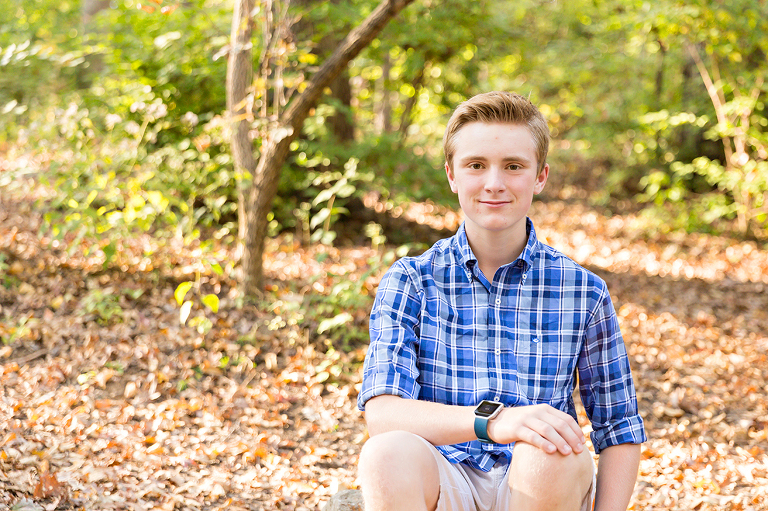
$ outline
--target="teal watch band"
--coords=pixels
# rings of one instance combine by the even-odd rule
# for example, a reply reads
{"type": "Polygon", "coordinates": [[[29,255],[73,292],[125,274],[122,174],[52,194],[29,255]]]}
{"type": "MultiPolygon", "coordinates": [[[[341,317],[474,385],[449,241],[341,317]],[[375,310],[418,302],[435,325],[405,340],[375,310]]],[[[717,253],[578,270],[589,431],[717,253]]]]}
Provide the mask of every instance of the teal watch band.
{"type": "Polygon", "coordinates": [[[489,437],[487,431],[489,420],[490,419],[486,417],[476,416],[474,422],[474,431],[478,439],[483,443],[494,443],[489,437]]]}
{"type": "Polygon", "coordinates": [[[494,401],[482,400],[474,411],[475,416],[474,425],[474,432],[481,443],[495,443],[488,434],[488,427],[489,421],[496,417],[504,407],[502,403],[494,401]]]}

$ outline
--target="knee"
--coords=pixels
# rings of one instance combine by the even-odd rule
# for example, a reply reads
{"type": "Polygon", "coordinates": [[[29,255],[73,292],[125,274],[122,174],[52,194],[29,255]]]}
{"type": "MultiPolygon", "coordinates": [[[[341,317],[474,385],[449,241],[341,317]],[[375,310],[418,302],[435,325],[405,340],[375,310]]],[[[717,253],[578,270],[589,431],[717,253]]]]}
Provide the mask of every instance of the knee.
{"type": "Polygon", "coordinates": [[[402,431],[393,431],[372,436],[362,448],[358,465],[361,486],[366,509],[402,509],[411,508],[418,502],[424,502],[426,509],[435,509],[439,493],[439,469],[433,451],[425,440],[413,434],[402,431]]]}
{"type": "Polygon", "coordinates": [[[361,451],[359,461],[359,469],[361,473],[370,472],[388,472],[394,469],[401,469],[405,467],[413,467],[422,463],[426,460],[430,461],[433,457],[423,439],[414,434],[403,431],[392,431],[386,433],[382,433],[372,437],[365,443],[361,451]]]}
{"type": "Polygon", "coordinates": [[[586,491],[591,483],[594,470],[594,462],[590,453],[586,448],[578,454],[563,455],[559,453],[550,454],[532,445],[518,442],[513,448],[513,457],[510,467],[510,487],[523,486],[532,490],[538,489],[545,493],[558,493],[558,490],[571,494],[586,491]]]}

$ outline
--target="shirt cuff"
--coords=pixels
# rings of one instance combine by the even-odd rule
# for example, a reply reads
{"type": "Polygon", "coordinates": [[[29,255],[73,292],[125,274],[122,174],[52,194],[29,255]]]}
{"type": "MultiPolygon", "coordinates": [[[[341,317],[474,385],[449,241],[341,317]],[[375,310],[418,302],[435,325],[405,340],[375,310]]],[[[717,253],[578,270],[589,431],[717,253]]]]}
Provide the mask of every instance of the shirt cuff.
{"type": "Polygon", "coordinates": [[[596,454],[608,447],[623,444],[639,444],[647,441],[647,438],[642,418],[638,415],[634,415],[623,419],[593,431],[590,435],[596,454]]]}
{"type": "Polygon", "coordinates": [[[409,399],[418,399],[420,390],[420,386],[415,379],[409,377],[399,373],[386,373],[382,372],[367,375],[364,379],[363,386],[357,400],[358,410],[365,411],[365,403],[369,400],[380,395],[393,395],[409,399]]]}

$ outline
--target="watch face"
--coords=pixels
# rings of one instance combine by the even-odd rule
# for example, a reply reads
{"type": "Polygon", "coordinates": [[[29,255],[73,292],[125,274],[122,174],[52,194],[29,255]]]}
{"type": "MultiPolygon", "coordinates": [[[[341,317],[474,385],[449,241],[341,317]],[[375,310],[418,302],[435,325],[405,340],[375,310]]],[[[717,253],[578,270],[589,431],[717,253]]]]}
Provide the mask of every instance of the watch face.
{"type": "Polygon", "coordinates": [[[486,416],[490,416],[500,405],[497,403],[487,401],[483,401],[477,408],[477,413],[486,416]]]}

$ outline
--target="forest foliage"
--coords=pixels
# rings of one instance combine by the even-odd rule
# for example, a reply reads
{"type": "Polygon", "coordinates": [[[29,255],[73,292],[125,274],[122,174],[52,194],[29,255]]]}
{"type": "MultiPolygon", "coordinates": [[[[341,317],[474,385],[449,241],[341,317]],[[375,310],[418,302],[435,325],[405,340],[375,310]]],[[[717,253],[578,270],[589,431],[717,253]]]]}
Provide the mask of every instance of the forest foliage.
{"type": "MultiPolygon", "coordinates": [[[[768,42],[764,7],[748,0],[726,3],[666,1],[479,2],[423,0],[405,11],[347,70],[352,96],[347,103],[331,96],[316,109],[292,149],[273,211],[273,231],[309,232],[311,241],[333,242],[333,224],[350,198],[373,192],[394,206],[409,200],[450,201],[442,184],[440,140],[446,116],[458,102],[484,89],[511,89],[531,96],[546,114],[557,142],[552,158],[567,181],[597,183],[592,200],[607,207],[625,198],[642,205],[667,228],[724,232],[733,229],[748,237],[764,237],[768,223],[768,146],[764,64],[768,42]],[[338,140],[330,120],[336,115],[344,116],[354,129],[354,140],[338,140]]],[[[0,29],[0,129],[5,143],[19,143],[49,155],[55,163],[46,179],[61,192],[47,204],[49,224],[57,237],[100,235],[105,258],[110,261],[119,249],[114,241],[127,231],[151,231],[160,236],[200,237],[200,228],[212,227],[220,239],[234,234],[237,182],[228,146],[224,88],[232,6],[221,0],[192,0],[188,2],[118,0],[84,23],[79,1],[3,1],[3,11],[14,14],[0,29]]],[[[358,21],[373,6],[369,1],[284,3],[299,27],[278,49],[286,71],[278,77],[286,91],[300,90],[317,67],[324,40],[358,21]]],[[[260,123],[268,122],[271,106],[262,84],[253,84],[254,137],[260,123]]],[[[264,39],[256,37],[254,55],[257,69],[264,39]]],[[[256,10],[257,33],[266,9],[256,10]]]]}
{"type": "MultiPolygon", "coordinates": [[[[351,63],[342,77],[350,94],[329,90],[292,144],[269,220],[268,279],[262,300],[250,303],[237,293],[238,194],[246,177],[236,172],[231,152],[225,90],[233,5],[225,0],[0,0],[0,111],[0,469],[0,504],[27,511],[60,508],[106,509],[128,503],[149,508],[316,509],[328,496],[354,483],[354,464],[366,431],[353,406],[367,339],[367,317],[378,280],[392,261],[457,228],[461,218],[445,181],[440,143],[447,116],[458,103],[477,92],[504,88],[530,96],[548,118],[553,135],[550,185],[533,209],[541,237],[605,278],[616,300],[649,434],[634,500],[636,509],[756,509],[768,503],[765,443],[768,427],[765,402],[768,250],[768,132],[767,90],[768,12],[762,1],[520,0],[415,0],[351,63]]],[[[376,7],[372,0],[271,0],[294,22],[290,35],[270,42],[264,31],[270,11],[261,2],[254,12],[253,65],[257,71],[268,51],[281,73],[258,73],[248,97],[255,151],[278,106],[302,91],[335,42],[376,7]]]]}
{"type": "MultiPolygon", "coordinates": [[[[439,208],[454,206],[444,181],[440,140],[447,116],[459,101],[484,90],[507,89],[529,95],[548,117],[555,142],[550,157],[554,179],[564,184],[559,194],[576,194],[609,211],[639,210],[659,234],[675,231],[730,233],[746,239],[765,240],[768,235],[768,116],[765,103],[768,20],[759,4],[745,0],[722,6],[704,2],[661,1],[479,2],[422,0],[407,8],[349,66],[344,76],[349,94],[329,93],[306,121],[300,137],[293,141],[269,219],[270,234],[286,233],[302,245],[364,243],[374,247],[402,245],[399,255],[423,243],[373,217],[358,226],[360,204],[378,203],[383,211],[398,212],[409,204],[427,201],[439,208]]],[[[204,275],[236,275],[237,261],[215,257],[215,246],[235,247],[238,240],[238,195],[247,177],[236,171],[230,149],[225,87],[232,8],[224,0],[122,0],[112,1],[0,0],[0,8],[15,15],[0,28],[0,138],[3,147],[33,153],[47,162],[45,173],[22,167],[2,176],[5,183],[29,173],[55,192],[38,201],[45,220],[41,230],[53,244],[100,258],[105,268],[119,266],[126,257],[124,240],[135,234],[150,234],[158,243],[200,247],[204,275]]],[[[281,38],[270,38],[271,10],[258,3],[254,16],[253,58],[256,71],[268,60],[277,66],[257,72],[248,99],[255,151],[282,104],[304,88],[333,43],[375,7],[371,1],[278,3],[291,30],[281,38]]],[[[348,305],[361,296],[348,282],[325,294],[330,310],[314,308],[328,332],[351,322],[348,305]]],[[[213,303],[208,291],[179,302],[184,318],[191,301],[213,303]]],[[[190,320],[203,330],[210,327],[205,315],[190,320]]],[[[200,277],[186,283],[200,289],[200,277]]]]}

